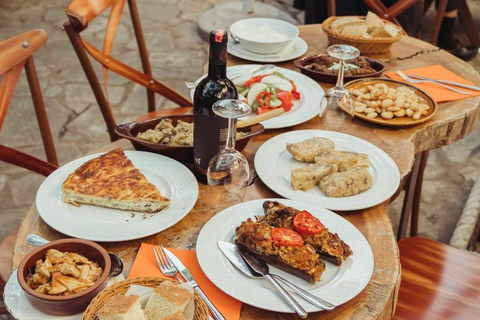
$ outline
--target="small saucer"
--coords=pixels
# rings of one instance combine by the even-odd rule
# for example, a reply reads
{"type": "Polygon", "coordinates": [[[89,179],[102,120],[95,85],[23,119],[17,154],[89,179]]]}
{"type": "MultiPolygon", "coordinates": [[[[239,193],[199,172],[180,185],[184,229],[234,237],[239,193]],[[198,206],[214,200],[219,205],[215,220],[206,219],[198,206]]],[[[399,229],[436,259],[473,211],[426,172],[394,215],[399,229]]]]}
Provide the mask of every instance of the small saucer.
{"type": "Polygon", "coordinates": [[[307,43],[299,37],[294,38],[292,41],[292,48],[285,53],[281,52],[277,54],[259,54],[248,51],[230,37],[227,46],[227,51],[234,56],[244,59],[252,61],[261,62],[280,62],[285,61],[292,60],[301,56],[307,51],[308,47],[307,43]]]}

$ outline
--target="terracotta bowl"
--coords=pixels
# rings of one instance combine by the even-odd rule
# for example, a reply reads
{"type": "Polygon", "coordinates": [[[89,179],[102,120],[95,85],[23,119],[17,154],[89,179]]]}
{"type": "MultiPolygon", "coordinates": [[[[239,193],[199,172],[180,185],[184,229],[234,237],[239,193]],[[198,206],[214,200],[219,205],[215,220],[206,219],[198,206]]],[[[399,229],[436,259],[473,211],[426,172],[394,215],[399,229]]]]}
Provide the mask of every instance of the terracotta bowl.
{"type": "Polygon", "coordinates": [[[49,243],[39,247],[32,251],[23,259],[18,268],[17,278],[21,287],[25,292],[26,297],[33,306],[44,313],[59,316],[72,315],[84,311],[94,297],[101,291],[106,288],[111,267],[111,260],[106,250],[99,245],[91,241],[78,239],[61,239],[49,243]],[[96,281],[94,285],[85,290],[71,295],[63,296],[54,296],[38,293],[28,286],[26,280],[29,270],[34,270],[36,261],[44,258],[48,249],[55,249],[64,252],[72,252],[81,254],[90,260],[98,263],[104,270],[100,278],[96,281]]]}
{"type": "MultiPolygon", "coordinates": [[[[139,150],[152,152],[164,155],[184,163],[189,163],[193,162],[193,146],[169,146],[151,142],[137,138],[137,134],[152,129],[163,119],[168,118],[172,119],[172,123],[175,127],[179,120],[191,123],[193,122],[193,115],[171,115],[164,117],[150,119],[142,121],[123,124],[116,127],[116,133],[121,137],[130,140],[135,149],[139,150]]],[[[248,134],[236,140],[236,144],[235,146],[238,151],[242,151],[245,147],[251,137],[260,134],[265,130],[262,124],[256,124],[245,128],[237,129],[237,131],[242,131],[248,134]]]]}

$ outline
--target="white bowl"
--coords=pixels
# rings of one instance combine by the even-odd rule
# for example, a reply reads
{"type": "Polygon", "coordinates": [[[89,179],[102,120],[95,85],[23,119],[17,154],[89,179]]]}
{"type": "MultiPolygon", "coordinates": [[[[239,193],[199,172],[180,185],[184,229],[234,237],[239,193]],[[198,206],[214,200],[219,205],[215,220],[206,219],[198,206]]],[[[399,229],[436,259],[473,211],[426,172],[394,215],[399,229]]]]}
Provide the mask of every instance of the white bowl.
{"type": "Polygon", "coordinates": [[[282,20],[265,18],[251,18],[238,21],[234,23],[230,26],[230,31],[235,37],[239,39],[240,44],[246,49],[257,54],[269,54],[278,52],[285,48],[294,38],[298,36],[299,32],[298,28],[294,25],[288,22],[282,20]]]}

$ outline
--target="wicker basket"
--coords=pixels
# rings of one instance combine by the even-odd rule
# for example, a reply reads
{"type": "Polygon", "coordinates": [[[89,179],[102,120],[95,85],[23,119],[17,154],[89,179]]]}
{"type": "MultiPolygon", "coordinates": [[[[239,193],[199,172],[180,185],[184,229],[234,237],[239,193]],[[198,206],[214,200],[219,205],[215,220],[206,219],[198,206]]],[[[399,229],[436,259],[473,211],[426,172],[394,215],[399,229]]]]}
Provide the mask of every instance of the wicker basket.
{"type": "MultiPolygon", "coordinates": [[[[98,320],[97,312],[112,296],[120,294],[125,294],[131,285],[138,285],[155,288],[166,279],[155,277],[138,277],[140,278],[135,278],[124,280],[106,288],[95,297],[91,302],[83,314],[81,320],[98,320]]],[[[195,291],[194,297],[195,307],[194,320],[208,320],[208,309],[205,303],[195,291]]]]}
{"type": "MultiPolygon", "coordinates": [[[[387,37],[363,38],[357,37],[349,37],[338,34],[333,32],[330,28],[331,23],[335,20],[342,17],[331,16],[322,23],[322,27],[326,34],[328,35],[329,45],[338,44],[345,44],[353,46],[359,49],[361,53],[382,53],[387,52],[391,49],[392,44],[400,40],[402,36],[402,32],[399,32],[395,38],[387,37]]],[[[386,23],[396,25],[386,20],[382,19],[386,23]]],[[[358,16],[356,18],[365,19],[365,16],[358,16]]]]}

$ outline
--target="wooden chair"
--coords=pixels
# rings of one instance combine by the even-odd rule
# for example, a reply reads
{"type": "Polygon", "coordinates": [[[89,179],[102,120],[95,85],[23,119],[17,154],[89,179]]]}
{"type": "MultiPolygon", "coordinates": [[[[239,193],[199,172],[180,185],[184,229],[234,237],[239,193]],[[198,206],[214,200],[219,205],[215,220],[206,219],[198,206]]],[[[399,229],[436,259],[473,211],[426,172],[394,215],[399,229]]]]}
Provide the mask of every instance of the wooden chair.
{"type": "Polygon", "coordinates": [[[480,314],[480,276],[480,257],[469,252],[460,250],[436,241],[415,237],[410,237],[399,242],[400,259],[402,270],[401,282],[396,309],[393,319],[399,320],[404,319],[478,319],[480,314]]]}
{"type": "Polygon", "coordinates": [[[46,111],[32,55],[45,44],[47,37],[46,31],[40,30],[34,30],[4,41],[0,43],[0,73],[3,77],[0,87],[0,130],[1,130],[9,105],[22,70],[25,68],[27,78],[45,150],[48,162],[12,148],[0,144],[0,160],[35,172],[47,176],[58,167],[58,162],[46,111]]]}
{"type": "MultiPolygon", "coordinates": [[[[47,33],[43,30],[34,30],[4,41],[0,43],[0,73],[3,77],[0,86],[0,129],[2,128],[15,88],[20,76],[21,72],[24,68],[27,78],[48,162],[43,160],[9,147],[0,144],[0,160],[7,162],[46,176],[53,172],[58,166],[58,161],[44,104],[33,59],[33,54],[44,45],[47,39],[47,33]]],[[[3,300],[3,293],[5,285],[11,271],[11,263],[14,245],[18,232],[18,227],[8,234],[0,245],[0,294],[3,300]]],[[[0,310],[0,314],[8,314],[8,310],[3,306],[0,310]]]]}
{"type": "MultiPolygon", "coordinates": [[[[459,0],[458,15],[460,21],[471,45],[476,47],[480,47],[480,37],[477,29],[468,6],[466,0],[459,0]]],[[[439,33],[443,18],[445,13],[448,0],[441,0],[437,9],[433,24],[431,28],[429,39],[429,43],[436,45],[438,38],[439,33]]],[[[433,1],[434,0],[424,0],[424,8],[423,10],[424,14],[427,12],[433,1]]]]}
{"type": "Polygon", "coordinates": [[[108,97],[108,69],[146,88],[148,103],[148,112],[153,112],[155,108],[155,100],[154,93],[157,93],[172,101],[180,106],[193,106],[190,100],[166,85],[153,78],[144,37],[135,0],[74,0],[67,6],[66,11],[69,21],[65,23],[64,27],[78,57],[98,103],[107,126],[110,137],[112,141],[119,139],[115,132],[116,123],[108,97]],[[137,70],[117,60],[111,56],[112,47],[123,10],[127,1],[138,46],[143,72],[137,70]],[[98,49],[84,39],[81,34],[95,19],[107,9],[111,9],[105,34],[103,51],[98,49]],[[103,80],[105,91],[103,91],[98,78],[89,59],[88,53],[103,66],[103,80]]]}

